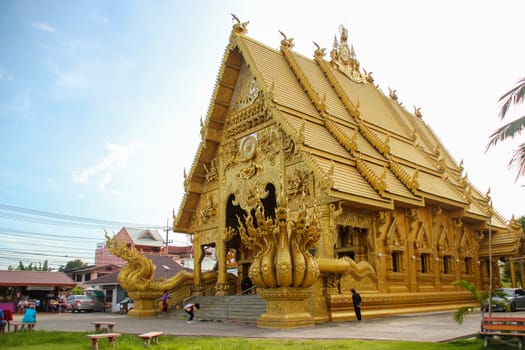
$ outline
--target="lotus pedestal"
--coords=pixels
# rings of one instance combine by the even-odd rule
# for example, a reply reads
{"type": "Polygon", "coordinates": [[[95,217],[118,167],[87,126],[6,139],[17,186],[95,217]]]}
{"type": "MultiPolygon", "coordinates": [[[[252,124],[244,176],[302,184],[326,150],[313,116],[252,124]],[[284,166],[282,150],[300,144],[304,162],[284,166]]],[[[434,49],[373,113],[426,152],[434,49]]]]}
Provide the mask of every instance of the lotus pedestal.
{"type": "Polygon", "coordinates": [[[312,327],[315,325],[313,317],[309,311],[311,307],[310,296],[311,298],[311,292],[309,288],[278,287],[280,288],[257,288],[257,294],[267,302],[267,310],[257,321],[257,326],[261,328],[287,329],[294,328],[312,327]]]}

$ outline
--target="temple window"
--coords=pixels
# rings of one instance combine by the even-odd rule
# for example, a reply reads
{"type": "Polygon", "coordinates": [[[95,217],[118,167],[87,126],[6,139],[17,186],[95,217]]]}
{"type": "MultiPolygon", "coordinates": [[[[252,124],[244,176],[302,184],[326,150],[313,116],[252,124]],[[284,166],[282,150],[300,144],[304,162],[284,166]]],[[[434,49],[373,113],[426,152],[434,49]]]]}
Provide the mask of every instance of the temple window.
{"type": "Polygon", "coordinates": [[[421,272],[424,273],[429,273],[430,271],[430,254],[426,253],[425,254],[421,254],[421,272]]]}
{"type": "Polygon", "coordinates": [[[392,258],[392,271],[395,272],[401,272],[401,254],[403,253],[395,251],[397,252],[392,252],[391,256],[392,258]]]}
{"type": "Polygon", "coordinates": [[[337,232],[338,235],[335,250],[338,258],[347,257],[357,262],[365,260],[367,255],[366,241],[368,232],[366,228],[362,228],[345,225],[337,225],[337,232]]]}
{"type": "Polygon", "coordinates": [[[444,256],[443,259],[443,271],[445,274],[449,274],[452,273],[452,264],[451,266],[452,257],[450,256],[444,256]]]}
{"type": "Polygon", "coordinates": [[[464,259],[464,264],[465,274],[472,274],[472,258],[470,257],[468,257],[464,259]]]}

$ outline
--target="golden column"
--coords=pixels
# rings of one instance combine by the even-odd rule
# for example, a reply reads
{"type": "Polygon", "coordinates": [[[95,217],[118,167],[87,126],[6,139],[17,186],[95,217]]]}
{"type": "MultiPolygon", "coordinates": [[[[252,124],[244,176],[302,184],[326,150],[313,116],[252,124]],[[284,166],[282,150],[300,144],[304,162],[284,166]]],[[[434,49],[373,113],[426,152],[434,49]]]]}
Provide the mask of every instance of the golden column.
{"type": "Polygon", "coordinates": [[[193,242],[194,247],[197,247],[197,249],[194,249],[194,289],[193,294],[198,295],[202,295],[203,290],[202,279],[202,273],[201,264],[203,257],[203,248],[201,243],[199,239],[195,239],[197,240],[193,242]]]}
{"type": "Polygon", "coordinates": [[[514,261],[509,261],[510,267],[511,286],[514,288],[518,287],[517,286],[516,274],[515,263],[514,261]]]}

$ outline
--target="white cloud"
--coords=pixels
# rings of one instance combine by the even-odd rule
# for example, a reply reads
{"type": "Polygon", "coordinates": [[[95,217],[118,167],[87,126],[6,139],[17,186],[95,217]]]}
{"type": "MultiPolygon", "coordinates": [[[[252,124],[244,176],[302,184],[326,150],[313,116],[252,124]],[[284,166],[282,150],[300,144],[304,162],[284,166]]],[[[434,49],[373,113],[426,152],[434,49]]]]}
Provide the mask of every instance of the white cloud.
{"type": "Polygon", "coordinates": [[[134,155],[144,144],[143,140],[139,139],[127,145],[121,145],[108,143],[107,146],[108,153],[94,165],[79,171],[74,172],[72,175],[72,181],[75,183],[89,183],[91,179],[98,182],[98,188],[104,192],[113,179],[112,171],[124,169],[126,166],[130,157],[134,155]]]}
{"type": "Polygon", "coordinates": [[[55,28],[48,24],[43,22],[31,22],[31,27],[38,30],[52,33],[55,32],[55,28]]]}
{"type": "Polygon", "coordinates": [[[7,80],[11,81],[13,79],[11,75],[6,75],[5,71],[0,67],[0,80],[7,80]]]}
{"type": "Polygon", "coordinates": [[[101,23],[106,24],[110,22],[108,18],[103,16],[100,16],[96,14],[92,14],[89,16],[91,19],[91,20],[97,23],[101,23]]]}
{"type": "Polygon", "coordinates": [[[0,103],[0,118],[5,115],[12,117],[15,115],[19,115],[31,109],[31,104],[28,96],[24,93],[20,94],[11,96],[7,96],[5,103],[0,103]]]}
{"type": "Polygon", "coordinates": [[[57,68],[54,68],[54,73],[58,79],[56,80],[57,85],[64,87],[78,87],[82,86],[85,82],[85,78],[83,74],[78,71],[70,71],[66,72],[61,70],[57,68]]]}

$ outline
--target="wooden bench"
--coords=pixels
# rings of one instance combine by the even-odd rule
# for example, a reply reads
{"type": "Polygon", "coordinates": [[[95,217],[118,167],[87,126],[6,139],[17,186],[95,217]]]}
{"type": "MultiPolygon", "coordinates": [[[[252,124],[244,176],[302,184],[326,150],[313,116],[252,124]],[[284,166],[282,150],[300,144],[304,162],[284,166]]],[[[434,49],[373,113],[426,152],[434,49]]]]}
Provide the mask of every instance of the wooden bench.
{"type": "Polygon", "coordinates": [[[138,335],[142,340],[143,338],[144,346],[147,347],[151,344],[152,341],[154,344],[158,344],[158,337],[164,334],[164,332],[158,331],[153,331],[149,332],[138,335]]]}
{"type": "Polygon", "coordinates": [[[30,331],[35,327],[35,323],[17,322],[10,322],[10,326],[13,326],[14,330],[14,332],[18,331],[18,329],[22,330],[25,328],[30,331]]]}
{"type": "Polygon", "coordinates": [[[95,329],[95,332],[99,333],[102,331],[101,326],[107,326],[107,331],[110,333],[112,333],[117,322],[109,322],[103,321],[99,321],[97,322],[90,322],[94,325],[95,329]]]}
{"type": "Polygon", "coordinates": [[[483,317],[481,323],[481,329],[480,334],[485,337],[484,346],[485,350],[488,346],[489,340],[491,337],[498,336],[504,342],[511,344],[505,338],[512,338],[513,340],[517,340],[517,345],[519,349],[522,349],[522,337],[525,337],[525,318],[521,317],[506,317],[498,316],[496,317],[483,317]]]}
{"type": "Polygon", "coordinates": [[[104,333],[100,334],[94,334],[86,335],[86,337],[90,338],[92,342],[92,350],[97,350],[99,349],[98,344],[99,340],[105,338],[109,339],[108,340],[110,348],[111,347],[115,347],[116,342],[116,338],[120,336],[120,334],[118,333],[104,333]]]}

